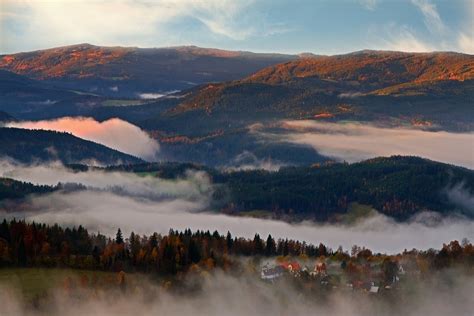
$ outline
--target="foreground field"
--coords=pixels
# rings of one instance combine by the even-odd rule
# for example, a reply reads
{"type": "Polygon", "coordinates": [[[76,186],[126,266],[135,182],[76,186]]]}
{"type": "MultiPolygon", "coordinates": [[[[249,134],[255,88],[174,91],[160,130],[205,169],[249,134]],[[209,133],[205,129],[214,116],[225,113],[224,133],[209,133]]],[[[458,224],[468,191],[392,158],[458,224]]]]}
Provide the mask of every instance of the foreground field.
{"type": "Polygon", "coordinates": [[[89,283],[93,282],[102,283],[118,283],[118,277],[116,273],[109,272],[52,268],[54,269],[38,268],[5,268],[0,270],[0,288],[5,287],[14,291],[21,295],[25,300],[29,302],[48,293],[53,290],[70,286],[76,283],[89,283]]]}

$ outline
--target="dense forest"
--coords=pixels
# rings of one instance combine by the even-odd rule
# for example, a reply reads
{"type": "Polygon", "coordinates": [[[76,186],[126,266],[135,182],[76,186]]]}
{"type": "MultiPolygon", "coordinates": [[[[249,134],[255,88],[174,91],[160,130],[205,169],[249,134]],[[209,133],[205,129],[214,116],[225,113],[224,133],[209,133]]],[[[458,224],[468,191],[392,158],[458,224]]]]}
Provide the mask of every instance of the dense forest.
{"type": "Polygon", "coordinates": [[[11,199],[18,199],[23,198],[30,194],[42,194],[52,192],[60,187],[54,187],[43,185],[36,185],[7,178],[0,178],[0,200],[11,199]]]}
{"type": "MultiPolygon", "coordinates": [[[[82,227],[64,228],[57,225],[50,225],[14,220],[4,220],[0,225],[0,267],[65,267],[83,269],[153,273],[164,275],[173,275],[187,271],[194,266],[200,266],[207,269],[220,268],[226,270],[239,264],[238,257],[269,257],[330,258],[341,263],[341,268],[346,269],[372,261],[377,262],[398,260],[398,255],[390,256],[372,253],[369,249],[353,246],[350,254],[341,249],[331,250],[321,243],[317,246],[294,240],[282,239],[275,240],[270,234],[266,239],[257,234],[251,239],[233,237],[229,232],[223,236],[219,232],[199,231],[193,232],[188,229],[182,232],[171,230],[165,235],[155,233],[149,236],[140,236],[132,232],[129,237],[125,237],[119,228],[115,238],[109,238],[99,233],[92,234],[82,227]]],[[[457,265],[473,266],[474,262],[474,246],[465,239],[462,244],[456,241],[444,246],[440,251],[433,250],[421,251],[413,250],[409,253],[424,260],[429,269],[436,269],[457,265]]]]}
{"type": "MultiPolygon", "coordinates": [[[[115,166],[94,169],[110,172],[136,172],[142,175],[170,179],[184,178],[189,170],[206,172],[213,183],[212,203],[209,208],[231,215],[245,215],[258,210],[263,216],[292,221],[307,219],[318,221],[340,221],[350,212],[354,204],[362,206],[367,210],[374,209],[397,220],[403,221],[422,211],[432,211],[444,215],[458,214],[471,218],[473,213],[469,205],[451,197],[450,192],[462,190],[463,194],[471,197],[474,193],[474,171],[467,169],[414,157],[393,156],[388,158],[377,158],[353,164],[337,163],[319,164],[307,167],[286,167],[276,171],[254,170],[229,172],[189,163],[146,163],[115,166]]],[[[31,193],[43,193],[74,188],[87,189],[84,185],[64,184],[53,187],[36,186],[7,179],[0,181],[0,200],[24,197],[31,193]]],[[[83,172],[93,167],[78,164],[66,165],[75,172],[83,172]]]]}
{"type": "MultiPolygon", "coordinates": [[[[328,220],[338,214],[345,214],[351,202],[369,205],[382,213],[402,221],[423,210],[445,213],[455,210],[472,217],[472,209],[463,209],[448,198],[447,194],[455,185],[463,184],[469,195],[474,193],[474,171],[467,169],[414,157],[395,156],[388,158],[378,158],[352,164],[340,163],[307,167],[296,167],[282,168],[279,172],[255,171],[247,171],[222,174],[216,181],[225,183],[223,190],[230,191],[229,212],[259,209],[271,211],[282,216],[288,215],[298,218],[309,218],[317,220],[328,220]]],[[[215,194],[225,194],[218,190],[215,194]]]]}
{"type": "Polygon", "coordinates": [[[377,158],[353,164],[341,163],[316,164],[308,167],[285,167],[277,171],[256,170],[227,172],[192,164],[163,163],[145,164],[111,167],[106,170],[134,172],[145,172],[159,177],[172,178],[182,177],[186,170],[204,170],[210,175],[215,185],[214,200],[221,210],[230,214],[238,214],[245,211],[262,210],[271,212],[272,216],[291,220],[298,219],[311,219],[320,221],[337,220],[338,216],[347,213],[352,202],[370,206],[382,213],[399,220],[404,220],[421,211],[433,211],[446,214],[456,211],[472,217],[472,210],[456,204],[448,198],[448,191],[463,183],[463,188],[469,194],[474,194],[474,174],[472,170],[415,157],[394,156],[385,158],[377,158]]]}

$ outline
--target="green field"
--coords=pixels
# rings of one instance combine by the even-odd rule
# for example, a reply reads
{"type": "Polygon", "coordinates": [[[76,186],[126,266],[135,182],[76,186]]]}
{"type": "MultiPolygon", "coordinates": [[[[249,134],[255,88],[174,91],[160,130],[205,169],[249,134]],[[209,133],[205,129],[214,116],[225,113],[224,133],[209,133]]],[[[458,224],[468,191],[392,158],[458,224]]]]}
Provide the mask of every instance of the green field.
{"type": "Polygon", "coordinates": [[[115,282],[118,274],[109,272],[80,270],[65,269],[27,268],[2,268],[0,271],[0,287],[11,289],[19,292],[26,301],[30,301],[36,297],[48,293],[48,292],[62,287],[66,279],[70,278],[74,283],[78,283],[87,276],[87,280],[92,280],[94,279],[102,281],[115,282]]]}

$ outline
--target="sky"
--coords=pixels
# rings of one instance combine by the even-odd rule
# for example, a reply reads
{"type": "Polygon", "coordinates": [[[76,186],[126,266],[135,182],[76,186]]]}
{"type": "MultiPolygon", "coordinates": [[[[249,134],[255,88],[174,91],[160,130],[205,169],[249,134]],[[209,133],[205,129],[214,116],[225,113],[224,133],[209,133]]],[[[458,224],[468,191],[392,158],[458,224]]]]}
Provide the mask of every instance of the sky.
{"type": "Polygon", "coordinates": [[[335,54],[367,49],[397,50],[419,52],[441,50],[474,54],[474,0],[152,0],[0,0],[0,53],[10,53],[83,43],[112,46],[158,47],[188,45],[260,52],[335,54]]]}

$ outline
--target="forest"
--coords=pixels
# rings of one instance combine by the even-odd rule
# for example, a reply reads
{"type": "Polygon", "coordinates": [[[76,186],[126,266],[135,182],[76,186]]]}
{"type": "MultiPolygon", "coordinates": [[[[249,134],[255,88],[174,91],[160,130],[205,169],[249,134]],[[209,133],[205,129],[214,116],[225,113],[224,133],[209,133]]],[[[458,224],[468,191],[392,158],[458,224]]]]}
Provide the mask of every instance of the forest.
{"type": "Polygon", "coordinates": [[[432,211],[444,214],[458,213],[469,217],[473,214],[471,210],[449,199],[448,194],[454,187],[462,184],[464,189],[471,195],[474,191],[474,172],[468,169],[416,157],[402,156],[376,158],[352,164],[329,162],[297,167],[283,167],[278,171],[253,170],[235,171],[219,170],[193,164],[165,163],[128,165],[106,168],[111,171],[137,172],[167,178],[183,177],[186,170],[199,170],[207,172],[215,185],[214,198],[215,206],[225,213],[234,215],[253,210],[264,210],[271,213],[272,217],[289,220],[311,219],[318,221],[337,220],[339,216],[347,213],[352,202],[367,205],[382,213],[398,220],[405,220],[422,211],[432,211]]]}
{"type": "MultiPolygon", "coordinates": [[[[131,164],[99,168],[76,164],[66,166],[75,172],[85,172],[90,169],[108,172],[133,172],[146,177],[157,177],[167,179],[181,179],[190,171],[205,172],[212,182],[212,200],[209,206],[211,210],[231,215],[244,215],[248,212],[261,211],[268,217],[290,221],[299,221],[307,219],[322,222],[339,222],[344,215],[349,213],[355,204],[360,205],[366,209],[373,209],[399,221],[404,221],[421,212],[426,211],[436,212],[442,215],[458,215],[471,218],[474,214],[468,204],[453,197],[460,193],[470,196],[474,193],[474,172],[468,169],[432,161],[416,157],[395,156],[386,158],[376,158],[357,163],[328,163],[302,167],[284,167],[277,171],[254,170],[236,171],[221,170],[189,163],[153,163],[131,164]]],[[[66,191],[77,190],[94,190],[83,185],[71,183],[58,183],[55,187],[38,186],[9,179],[1,179],[0,184],[0,200],[24,198],[33,193],[42,194],[58,190],[66,191]]]]}
{"type": "Polygon", "coordinates": [[[339,263],[341,268],[351,274],[358,275],[373,264],[381,263],[385,279],[392,279],[390,262],[397,262],[405,258],[414,258],[419,271],[427,272],[452,267],[472,267],[474,263],[474,247],[468,240],[456,241],[443,245],[441,250],[430,249],[423,251],[413,250],[393,255],[374,253],[369,249],[353,246],[350,252],[341,248],[331,249],[322,244],[314,245],[294,240],[282,239],[275,240],[272,236],[262,237],[256,233],[253,239],[234,237],[229,231],[225,236],[218,232],[185,230],[180,232],[171,229],[167,235],[155,233],[148,236],[132,233],[126,237],[119,228],[114,239],[98,233],[91,233],[83,227],[62,227],[56,224],[50,225],[13,219],[8,222],[5,218],[0,225],[0,267],[26,267],[67,268],[118,272],[123,271],[131,273],[135,272],[150,273],[165,276],[185,273],[194,269],[212,270],[216,269],[240,271],[240,257],[257,258],[271,258],[280,257],[280,261],[289,260],[306,261],[310,259],[326,258],[339,263]]]}

